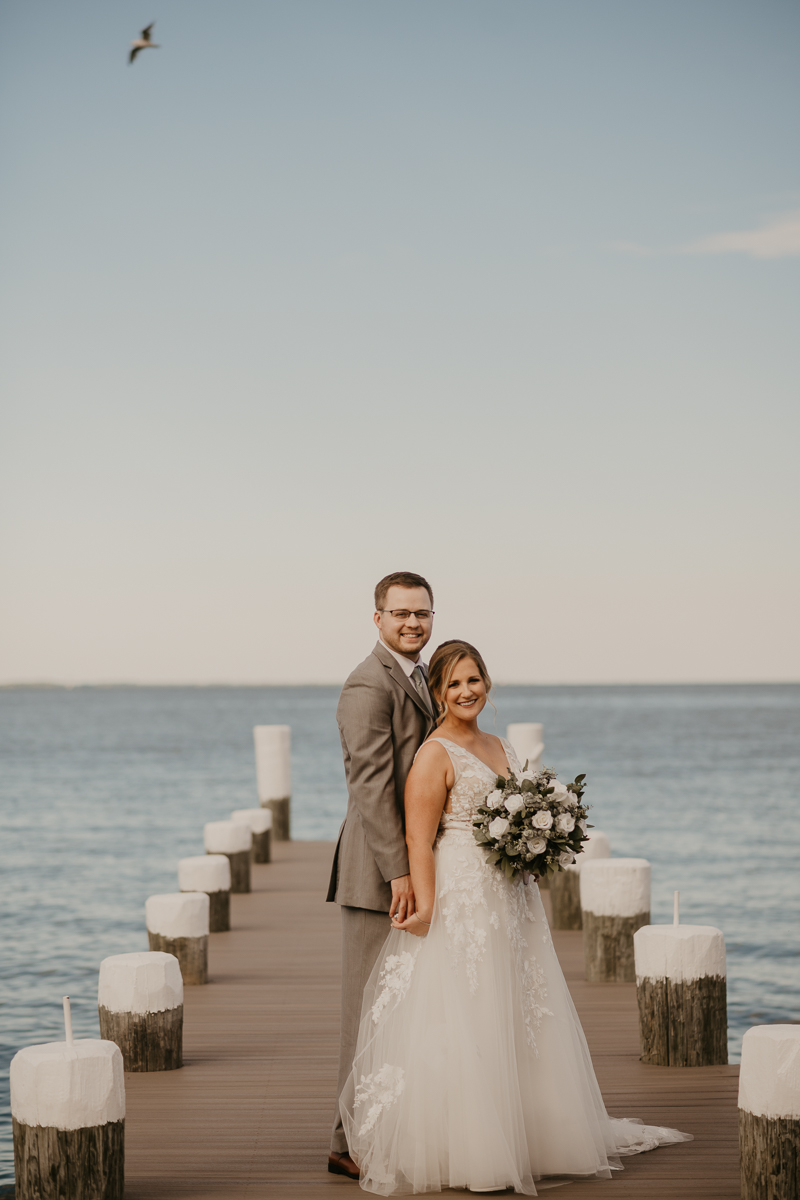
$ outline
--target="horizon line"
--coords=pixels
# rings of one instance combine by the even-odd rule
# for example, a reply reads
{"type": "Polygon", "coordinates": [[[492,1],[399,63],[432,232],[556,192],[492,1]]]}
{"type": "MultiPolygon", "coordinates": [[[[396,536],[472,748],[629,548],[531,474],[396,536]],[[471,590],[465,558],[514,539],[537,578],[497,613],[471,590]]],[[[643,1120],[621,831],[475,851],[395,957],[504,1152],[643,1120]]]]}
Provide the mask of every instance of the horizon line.
{"type": "MultiPolygon", "coordinates": [[[[190,681],[90,681],[68,682],[35,680],[0,682],[0,690],[74,690],[80,688],[110,689],[115,688],[171,688],[178,689],[249,688],[256,689],[279,688],[304,688],[343,687],[345,681],[281,681],[271,682],[209,681],[202,682],[190,681]]],[[[753,678],[755,679],[635,680],[538,681],[497,681],[495,687],[657,687],[788,686],[800,686],[800,679],[785,679],[753,678]]]]}

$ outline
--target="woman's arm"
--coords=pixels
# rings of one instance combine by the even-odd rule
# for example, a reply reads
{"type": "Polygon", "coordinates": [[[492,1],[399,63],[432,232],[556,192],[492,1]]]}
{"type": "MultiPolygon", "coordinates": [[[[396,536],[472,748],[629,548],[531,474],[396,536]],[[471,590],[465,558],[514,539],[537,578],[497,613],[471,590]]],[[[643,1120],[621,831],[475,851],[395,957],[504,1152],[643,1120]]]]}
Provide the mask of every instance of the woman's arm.
{"type": "Polygon", "coordinates": [[[441,816],[454,781],[454,773],[447,751],[438,742],[430,742],[419,754],[408,776],[405,791],[406,840],[408,847],[410,870],[416,905],[415,915],[401,922],[392,920],[392,926],[420,936],[426,936],[432,916],[435,894],[435,872],[433,848],[441,816]]]}

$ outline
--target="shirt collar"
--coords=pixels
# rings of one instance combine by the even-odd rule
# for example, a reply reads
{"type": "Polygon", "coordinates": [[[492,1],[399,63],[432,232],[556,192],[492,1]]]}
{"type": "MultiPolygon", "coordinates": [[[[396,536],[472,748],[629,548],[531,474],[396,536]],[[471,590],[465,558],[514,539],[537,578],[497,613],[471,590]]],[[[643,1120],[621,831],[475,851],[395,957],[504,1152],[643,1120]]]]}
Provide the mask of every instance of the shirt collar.
{"type": "Polygon", "coordinates": [[[406,657],[399,654],[386,644],[382,637],[378,636],[381,644],[396,660],[399,664],[408,678],[410,679],[416,666],[424,667],[420,657],[415,662],[406,657]]]}

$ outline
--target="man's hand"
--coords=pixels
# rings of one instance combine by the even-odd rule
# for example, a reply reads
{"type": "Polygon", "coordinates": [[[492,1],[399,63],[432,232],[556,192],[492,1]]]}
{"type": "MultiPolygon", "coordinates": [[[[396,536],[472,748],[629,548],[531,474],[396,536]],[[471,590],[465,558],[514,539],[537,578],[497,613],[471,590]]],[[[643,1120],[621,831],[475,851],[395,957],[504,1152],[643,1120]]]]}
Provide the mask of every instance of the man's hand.
{"type": "Polygon", "coordinates": [[[390,916],[400,923],[411,917],[415,910],[415,900],[410,875],[405,875],[391,880],[392,896],[390,908],[390,916]]]}

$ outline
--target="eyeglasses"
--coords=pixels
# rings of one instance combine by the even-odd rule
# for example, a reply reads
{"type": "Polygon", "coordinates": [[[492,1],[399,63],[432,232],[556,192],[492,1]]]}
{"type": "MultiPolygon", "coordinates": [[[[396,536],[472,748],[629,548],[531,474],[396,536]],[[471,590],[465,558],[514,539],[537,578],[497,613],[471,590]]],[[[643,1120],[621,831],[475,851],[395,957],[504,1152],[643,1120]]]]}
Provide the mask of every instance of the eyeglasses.
{"type": "Polygon", "coordinates": [[[389,610],[384,609],[380,612],[388,612],[394,619],[402,622],[408,620],[412,615],[420,621],[430,620],[434,614],[434,610],[418,610],[413,612],[405,609],[389,610]]]}

